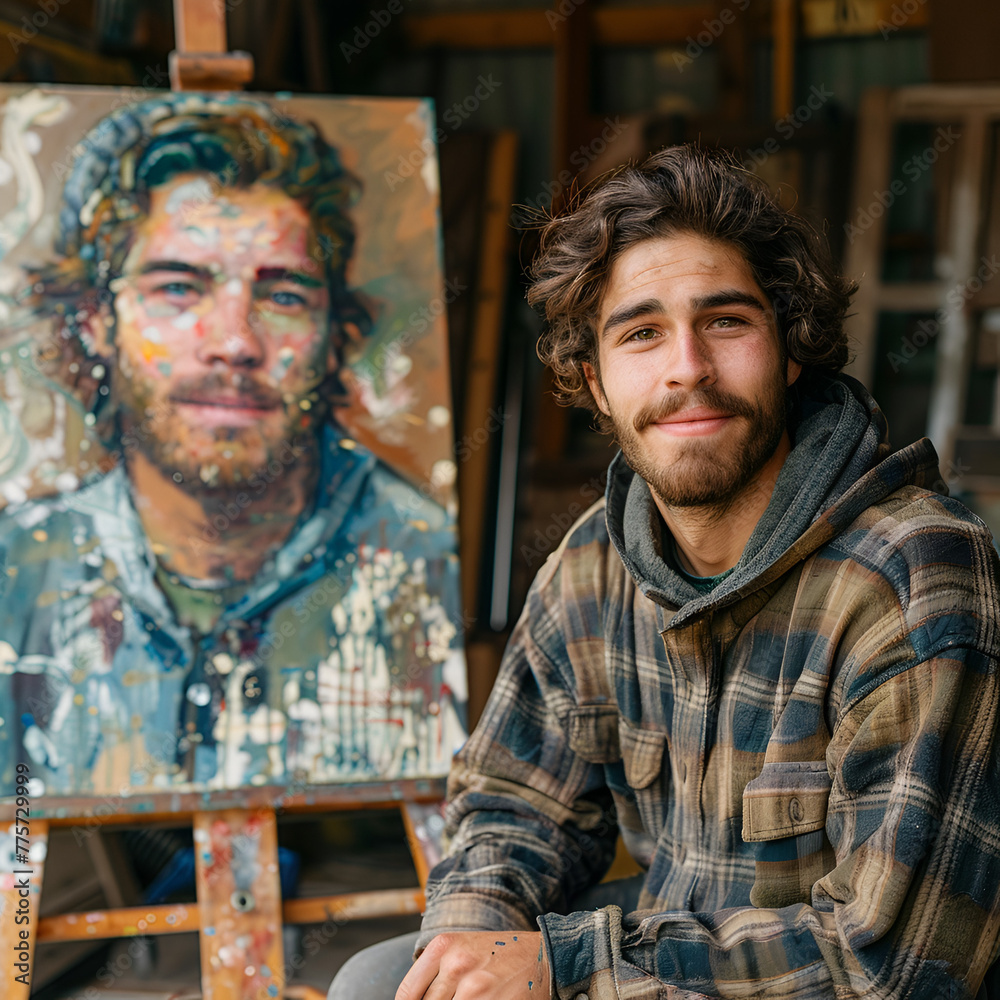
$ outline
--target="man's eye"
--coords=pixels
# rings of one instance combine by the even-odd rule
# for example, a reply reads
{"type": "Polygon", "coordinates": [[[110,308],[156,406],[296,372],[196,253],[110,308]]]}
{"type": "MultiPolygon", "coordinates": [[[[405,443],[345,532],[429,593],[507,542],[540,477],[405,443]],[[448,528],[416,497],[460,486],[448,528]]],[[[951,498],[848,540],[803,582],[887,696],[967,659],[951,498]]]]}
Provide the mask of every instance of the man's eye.
{"type": "Polygon", "coordinates": [[[744,325],[746,321],[741,317],[731,316],[727,316],[723,317],[719,317],[713,320],[713,325],[725,328],[735,328],[744,325]]]}
{"type": "Polygon", "coordinates": [[[653,339],[658,335],[658,331],[653,328],[643,328],[633,332],[630,337],[630,339],[641,342],[647,342],[653,339]]]}
{"type": "Polygon", "coordinates": [[[165,295],[171,297],[182,297],[202,294],[201,288],[197,285],[188,282],[178,281],[171,281],[156,285],[154,289],[156,293],[165,295]]]}
{"type": "Polygon", "coordinates": [[[284,290],[276,290],[271,292],[268,297],[270,301],[279,306],[286,308],[292,308],[303,307],[307,305],[307,301],[305,296],[295,292],[284,290]]]}

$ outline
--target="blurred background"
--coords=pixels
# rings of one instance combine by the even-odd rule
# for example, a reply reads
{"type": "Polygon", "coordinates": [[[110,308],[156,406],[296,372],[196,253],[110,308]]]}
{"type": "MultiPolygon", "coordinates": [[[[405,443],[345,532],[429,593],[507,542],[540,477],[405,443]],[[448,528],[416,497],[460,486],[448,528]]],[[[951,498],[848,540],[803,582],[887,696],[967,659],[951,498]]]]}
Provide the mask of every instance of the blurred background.
{"type": "MultiPolygon", "coordinates": [[[[436,106],[441,173],[445,288],[450,334],[472,720],[478,717],[531,579],[569,526],[600,496],[612,447],[592,427],[588,414],[558,408],[534,349],[541,323],[525,305],[523,270],[533,251],[532,220],[603,171],[671,143],[695,140],[732,149],[794,208],[822,229],[846,271],[863,282],[849,323],[856,357],[849,370],[870,388],[886,412],[896,447],[930,435],[942,459],[942,482],[1000,533],[1000,233],[1000,6],[990,0],[699,0],[688,2],[537,0],[226,0],[229,47],[254,56],[253,91],[432,97],[436,106]]],[[[170,0],[0,0],[0,72],[4,81],[121,85],[142,93],[168,85],[166,57],[175,44],[170,0]]],[[[384,179],[388,189],[420,169],[424,153],[418,151],[384,179]]],[[[351,840],[343,825],[325,834],[351,840]]]]}

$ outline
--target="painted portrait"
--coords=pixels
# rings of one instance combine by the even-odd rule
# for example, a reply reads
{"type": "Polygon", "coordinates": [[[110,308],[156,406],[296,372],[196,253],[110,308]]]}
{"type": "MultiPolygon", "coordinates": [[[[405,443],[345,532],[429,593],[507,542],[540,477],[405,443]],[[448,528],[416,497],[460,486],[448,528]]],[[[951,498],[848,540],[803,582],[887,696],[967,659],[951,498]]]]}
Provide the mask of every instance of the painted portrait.
{"type": "Polygon", "coordinates": [[[10,87],[0,93],[0,755],[4,793],[10,795],[18,762],[30,765],[34,792],[51,796],[93,796],[277,786],[286,788],[442,775],[463,738],[465,684],[455,531],[454,476],[432,112],[425,102],[10,87]],[[402,180],[393,168],[416,157],[421,167],[402,180]]]}

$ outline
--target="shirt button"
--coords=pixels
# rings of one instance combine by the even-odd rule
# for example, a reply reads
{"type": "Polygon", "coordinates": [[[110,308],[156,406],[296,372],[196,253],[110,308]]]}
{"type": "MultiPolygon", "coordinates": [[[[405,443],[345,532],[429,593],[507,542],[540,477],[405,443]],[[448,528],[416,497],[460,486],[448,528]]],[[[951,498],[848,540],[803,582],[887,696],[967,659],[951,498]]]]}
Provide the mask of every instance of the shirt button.
{"type": "Polygon", "coordinates": [[[789,815],[793,822],[800,822],[803,818],[804,814],[802,806],[799,800],[795,796],[790,800],[788,809],[789,815]]]}
{"type": "Polygon", "coordinates": [[[579,993],[575,998],[575,1000],[589,1000],[588,994],[584,993],[579,993]]]}

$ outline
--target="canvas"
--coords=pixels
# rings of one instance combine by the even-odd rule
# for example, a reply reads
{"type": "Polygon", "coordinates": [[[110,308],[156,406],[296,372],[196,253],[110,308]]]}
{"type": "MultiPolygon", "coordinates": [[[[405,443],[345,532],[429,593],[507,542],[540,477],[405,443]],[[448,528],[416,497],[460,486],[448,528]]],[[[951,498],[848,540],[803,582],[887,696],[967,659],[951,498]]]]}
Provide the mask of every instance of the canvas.
{"type": "Polygon", "coordinates": [[[465,672],[457,581],[453,461],[432,110],[427,102],[6,87],[0,129],[0,655],[0,780],[10,795],[18,762],[29,765],[33,792],[50,796],[95,796],[272,786],[291,788],[444,774],[464,734],[465,672]]]}

